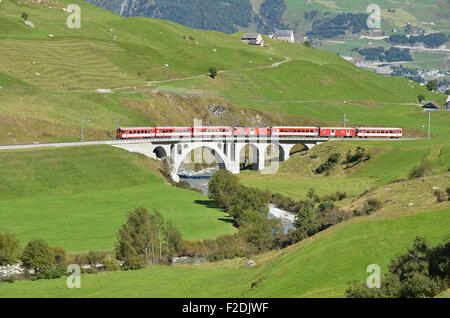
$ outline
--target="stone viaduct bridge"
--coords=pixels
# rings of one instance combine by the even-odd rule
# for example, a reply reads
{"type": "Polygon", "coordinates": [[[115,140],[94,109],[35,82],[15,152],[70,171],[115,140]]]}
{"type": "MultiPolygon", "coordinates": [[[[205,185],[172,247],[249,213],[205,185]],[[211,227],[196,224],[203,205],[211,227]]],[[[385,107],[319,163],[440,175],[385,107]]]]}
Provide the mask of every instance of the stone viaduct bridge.
{"type": "Polygon", "coordinates": [[[180,167],[183,162],[187,162],[202,163],[202,149],[208,149],[215,158],[221,169],[225,169],[235,174],[239,173],[241,164],[245,162],[245,156],[240,155],[245,146],[249,145],[249,163],[253,164],[254,169],[268,174],[275,173],[278,168],[278,162],[288,160],[291,149],[298,144],[302,144],[309,149],[316,145],[330,140],[330,138],[318,137],[269,137],[247,136],[243,137],[234,136],[230,137],[183,137],[130,140],[117,140],[110,143],[111,146],[121,148],[131,152],[141,153],[151,158],[158,159],[169,157],[171,174],[174,181],[179,182],[178,172],[180,167]],[[269,160],[269,166],[265,168],[267,150],[271,144],[273,153],[278,153],[278,160],[269,160]],[[194,152],[193,156],[190,154],[194,152]]]}

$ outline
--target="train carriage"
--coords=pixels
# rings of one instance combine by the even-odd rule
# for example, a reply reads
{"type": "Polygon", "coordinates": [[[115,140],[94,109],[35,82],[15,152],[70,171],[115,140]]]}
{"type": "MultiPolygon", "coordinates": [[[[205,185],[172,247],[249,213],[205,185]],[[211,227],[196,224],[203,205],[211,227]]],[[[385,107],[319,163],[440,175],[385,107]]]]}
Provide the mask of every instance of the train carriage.
{"type": "Polygon", "coordinates": [[[191,137],[192,135],[192,127],[155,127],[156,131],[155,136],[157,138],[161,138],[180,137],[191,137]]]}
{"type": "Polygon", "coordinates": [[[341,127],[320,127],[320,136],[323,137],[341,137],[348,138],[355,137],[356,135],[356,130],[355,128],[341,127]]]}
{"type": "Polygon", "coordinates": [[[277,127],[272,127],[272,136],[285,137],[317,137],[319,134],[319,128],[317,127],[303,127],[285,126],[281,127],[279,126],[277,127]]]}
{"type": "Polygon", "coordinates": [[[196,126],[192,127],[192,131],[193,129],[192,136],[195,137],[221,137],[232,136],[233,132],[233,131],[232,127],[220,126],[196,126]]]}
{"type": "Polygon", "coordinates": [[[246,136],[270,136],[271,134],[271,129],[268,127],[233,127],[233,136],[245,137],[246,136]]]}
{"type": "Polygon", "coordinates": [[[117,139],[129,139],[150,138],[154,138],[155,136],[155,127],[130,127],[126,128],[121,128],[117,129],[116,136],[117,139]]]}
{"type": "Polygon", "coordinates": [[[402,136],[402,129],[400,128],[391,128],[369,127],[359,127],[361,128],[357,128],[357,137],[362,138],[377,138],[375,137],[382,138],[401,138],[402,136]]]}

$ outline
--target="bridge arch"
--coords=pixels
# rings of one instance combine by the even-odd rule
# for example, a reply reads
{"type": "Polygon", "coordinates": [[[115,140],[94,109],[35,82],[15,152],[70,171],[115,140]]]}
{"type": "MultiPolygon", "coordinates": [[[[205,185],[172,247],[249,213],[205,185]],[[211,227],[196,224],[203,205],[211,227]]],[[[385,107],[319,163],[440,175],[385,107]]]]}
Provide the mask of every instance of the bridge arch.
{"type": "MultiPolygon", "coordinates": [[[[178,172],[181,166],[185,161],[193,152],[201,150],[201,158],[204,158],[203,154],[205,150],[208,150],[214,157],[220,169],[226,170],[228,169],[227,158],[223,152],[218,146],[218,144],[212,144],[208,143],[207,145],[203,144],[199,144],[193,145],[187,144],[182,147],[175,149],[176,152],[174,156],[172,156],[173,163],[172,170],[172,177],[175,181],[179,181],[178,172]]],[[[194,153],[194,161],[199,158],[195,158],[195,154],[194,153]]]]}
{"type": "Polygon", "coordinates": [[[153,149],[153,154],[154,154],[156,158],[161,159],[167,157],[168,154],[167,153],[165,148],[161,146],[158,146],[153,149]]]}

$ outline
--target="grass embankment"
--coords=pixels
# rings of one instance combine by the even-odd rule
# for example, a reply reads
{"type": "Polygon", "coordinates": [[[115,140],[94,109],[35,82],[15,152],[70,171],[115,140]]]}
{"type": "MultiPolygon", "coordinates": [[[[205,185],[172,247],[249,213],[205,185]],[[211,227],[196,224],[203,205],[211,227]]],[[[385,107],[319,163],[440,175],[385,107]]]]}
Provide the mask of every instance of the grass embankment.
{"type": "Polygon", "coordinates": [[[329,194],[336,191],[346,192],[350,195],[357,196],[369,189],[385,185],[395,180],[408,178],[409,172],[423,160],[427,160],[433,163],[433,174],[438,175],[447,171],[450,167],[450,144],[442,139],[438,139],[430,141],[425,140],[409,141],[338,141],[325,143],[317,146],[308,151],[293,154],[288,161],[280,163],[278,174],[263,174],[253,171],[246,171],[241,173],[240,178],[245,185],[265,190],[266,189],[299,199],[304,199],[309,189],[313,187],[319,195],[329,194]],[[345,160],[346,153],[350,150],[354,152],[358,146],[365,148],[372,158],[346,170],[346,165],[341,163],[345,160]],[[315,174],[314,170],[333,153],[341,153],[340,162],[329,171],[329,176],[315,174]]]}
{"type": "Polygon", "coordinates": [[[109,273],[96,275],[82,275],[82,289],[67,289],[65,279],[20,282],[0,285],[0,297],[184,297],[188,296],[193,297],[342,297],[349,280],[364,280],[367,276],[366,269],[369,264],[379,264],[384,272],[391,258],[405,251],[411,244],[416,235],[423,235],[433,244],[438,244],[448,233],[450,208],[443,210],[408,216],[391,220],[379,220],[374,216],[358,218],[342,223],[289,248],[281,251],[275,251],[256,258],[257,267],[252,269],[245,268],[245,260],[235,260],[173,267],[153,266],[137,271],[109,273]],[[254,288],[250,288],[253,282],[258,282],[254,288]]]}
{"type": "Polygon", "coordinates": [[[152,160],[145,157],[107,146],[91,146],[77,148],[36,150],[0,151],[0,231],[7,230],[16,234],[24,245],[28,240],[39,237],[45,240],[52,245],[59,245],[71,252],[95,249],[112,250],[119,226],[125,222],[127,213],[137,207],[141,206],[151,210],[155,208],[174,224],[181,232],[184,239],[195,239],[212,238],[222,234],[233,233],[235,230],[226,214],[216,207],[203,195],[170,186],[156,176],[159,166],[152,160]]]}

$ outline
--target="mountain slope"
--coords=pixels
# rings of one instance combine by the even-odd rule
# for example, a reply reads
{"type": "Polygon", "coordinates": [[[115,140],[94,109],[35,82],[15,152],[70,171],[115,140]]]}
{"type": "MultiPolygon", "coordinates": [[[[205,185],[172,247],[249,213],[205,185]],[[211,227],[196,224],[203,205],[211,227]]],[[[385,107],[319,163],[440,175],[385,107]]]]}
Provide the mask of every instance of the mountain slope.
{"type": "MultiPolygon", "coordinates": [[[[127,17],[134,16],[143,16],[170,20],[190,27],[203,29],[216,30],[228,33],[236,32],[240,27],[266,33],[273,32],[275,28],[281,29],[286,28],[296,29],[301,35],[311,30],[313,22],[319,18],[336,15],[343,12],[368,15],[366,7],[373,2],[348,0],[330,1],[267,0],[188,0],[184,1],[168,0],[146,0],[142,1],[122,0],[85,0],[127,17]]],[[[383,29],[388,30],[403,26],[408,22],[415,26],[427,27],[437,31],[448,30],[449,26],[450,8],[446,0],[411,0],[406,3],[393,0],[382,0],[377,2],[381,9],[383,29]]]]}
{"type": "MultiPolygon", "coordinates": [[[[443,94],[430,94],[424,88],[400,78],[387,78],[359,69],[335,55],[322,51],[266,39],[267,47],[250,46],[240,42],[238,34],[228,35],[219,32],[195,30],[167,21],[144,18],[124,18],[80,0],[42,1],[38,3],[7,0],[0,3],[0,120],[4,126],[0,131],[0,143],[18,143],[69,140],[77,140],[80,136],[81,117],[85,118],[85,138],[104,139],[113,136],[118,116],[120,125],[133,126],[174,124],[179,125],[190,124],[198,114],[209,123],[220,123],[220,118],[214,117],[207,107],[213,104],[223,104],[235,109],[234,116],[225,116],[224,124],[231,125],[249,123],[247,114],[243,115],[240,108],[252,108],[260,113],[285,114],[285,124],[340,124],[344,112],[351,116],[353,125],[359,124],[404,126],[417,135],[425,116],[414,107],[393,105],[415,103],[419,94],[442,103],[444,99],[443,94]],[[82,29],[68,29],[65,23],[69,13],[61,10],[71,3],[80,4],[82,12],[82,29]],[[205,75],[212,64],[221,72],[215,80],[205,75]],[[28,13],[28,20],[35,24],[36,29],[25,25],[20,17],[23,12],[28,13]],[[270,65],[287,60],[285,64],[275,67],[270,65]],[[97,89],[113,89],[102,93],[97,89]]],[[[441,113],[433,128],[445,127],[446,114],[441,113]]],[[[278,115],[270,115],[272,119],[259,122],[269,125],[278,123],[278,115]]]]}

